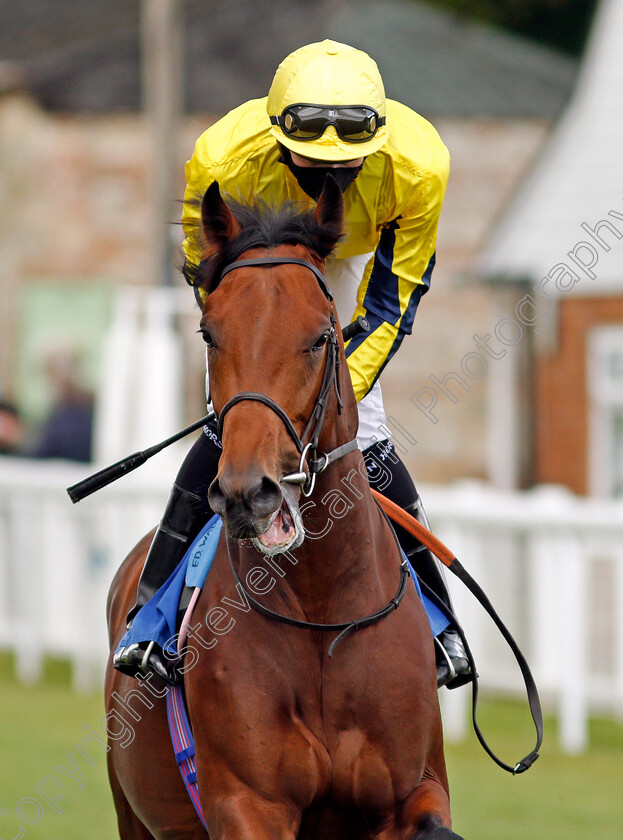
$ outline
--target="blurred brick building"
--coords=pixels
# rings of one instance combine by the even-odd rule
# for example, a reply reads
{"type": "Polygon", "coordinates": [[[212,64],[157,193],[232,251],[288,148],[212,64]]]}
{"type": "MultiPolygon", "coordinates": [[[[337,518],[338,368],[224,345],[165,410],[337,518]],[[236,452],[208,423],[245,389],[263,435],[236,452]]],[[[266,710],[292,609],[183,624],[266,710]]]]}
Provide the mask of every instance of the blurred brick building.
{"type": "Polygon", "coordinates": [[[492,229],[477,262],[477,269],[507,302],[505,317],[519,322],[529,338],[519,345],[515,366],[507,371],[508,383],[492,389],[492,402],[503,400],[503,393],[513,394],[514,416],[499,410],[496,440],[498,470],[509,479],[518,478],[527,464],[529,481],[564,484],[576,493],[603,496],[623,496],[623,180],[623,121],[622,117],[623,53],[620,46],[623,33],[623,0],[601,0],[574,94],[541,154],[502,217],[492,229]]]}
{"type": "MultiPolygon", "coordinates": [[[[481,246],[542,147],[573,88],[576,66],[571,60],[511,36],[455,20],[454,16],[414,3],[312,2],[239,2],[227,5],[195,2],[182,3],[186,23],[187,113],[179,127],[176,195],[171,195],[171,222],[177,218],[183,189],[183,167],[197,136],[213,118],[244,99],[265,93],[277,62],[301,43],[329,35],[368,50],[378,61],[389,94],[431,118],[452,153],[452,173],[439,234],[438,259],[431,292],[423,299],[413,332],[382,379],[393,430],[418,481],[444,481],[465,475],[485,477],[491,472],[492,457],[488,443],[487,391],[496,363],[490,356],[488,370],[476,366],[476,338],[492,333],[501,316],[501,296],[477,281],[471,269],[481,246]],[[254,39],[241,39],[241,32],[254,28],[254,39]]],[[[150,147],[145,119],[140,113],[138,3],[69,2],[53,10],[46,27],[46,2],[14,5],[0,29],[0,195],[0,294],[0,384],[36,407],[39,396],[29,369],[37,353],[36,330],[45,342],[54,330],[44,316],[34,323],[27,314],[45,306],[36,295],[45,287],[66,291],[65,301],[86,291],[101,299],[81,318],[70,312],[66,317],[89,353],[92,382],[97,383],[98,349],[111,308],[112,290],[123,284],[150,285],[150,147]]],[[[188,413],[194,417],[201,406],[202,353],[187,323],[188,413]]]]}

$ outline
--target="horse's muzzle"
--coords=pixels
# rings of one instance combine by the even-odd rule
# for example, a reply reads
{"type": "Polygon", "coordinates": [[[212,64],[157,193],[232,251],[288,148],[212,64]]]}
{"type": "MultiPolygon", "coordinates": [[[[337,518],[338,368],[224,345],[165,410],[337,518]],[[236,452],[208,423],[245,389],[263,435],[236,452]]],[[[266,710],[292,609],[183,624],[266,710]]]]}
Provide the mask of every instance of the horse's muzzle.
{"type": "Polygon", "coordinates": [[[257,550],[266,554],[274,554],[298,547],[303,540],[304,534],[298,503],[299,490],[286,485],[281,485],[265,476],[252,483],[248,483],[235,488],[226,476],[217,477],[210,487],[208,497],[209,503],[213,511],[221,516],[230,537],[238,540],[251,539],[257,550]]]}

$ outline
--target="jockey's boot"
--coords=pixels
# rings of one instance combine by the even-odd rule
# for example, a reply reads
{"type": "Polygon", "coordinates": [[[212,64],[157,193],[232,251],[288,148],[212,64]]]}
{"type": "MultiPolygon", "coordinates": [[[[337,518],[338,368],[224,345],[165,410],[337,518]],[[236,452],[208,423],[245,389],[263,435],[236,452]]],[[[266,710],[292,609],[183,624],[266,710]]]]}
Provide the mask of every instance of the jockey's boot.
{"type": "MultiPolygon", "coordinates": [[[[139,580],[136,603],[128,615],[128,629],[137,613],[167,580],[176,568],[188,547],[208,518],[206,514],[206,501],[199,496],[174,484],[162,519],[153,539],[139,580]]],[[[174,662],[164,654],[160,646],[153,642],[131,644],[116,651],[113,657],[113,666],[123,673],[135,677],[138,671],[144,674],[152,671],[168,683],[175,684],[178,680],[174,662]]]]}
{"type": "MultiPolygon", "coordinates": [[[[435,644],[438,688],[446,685],[451,690],[471,681],[471,669],[463,643],[457,631],[450,626],[435,638],[435,644]]],[[[453,608],[440,563],[428,549],[411,535],[405,538],[405,533],[401,528],[400,539],[409,544],[404,549],[420,579],[429,587],[445,606],[451,615],[455,614],[453,608]]],[[[429,530],[431,530],[419,495],[417,500],[404,509],[429,530]]]]}

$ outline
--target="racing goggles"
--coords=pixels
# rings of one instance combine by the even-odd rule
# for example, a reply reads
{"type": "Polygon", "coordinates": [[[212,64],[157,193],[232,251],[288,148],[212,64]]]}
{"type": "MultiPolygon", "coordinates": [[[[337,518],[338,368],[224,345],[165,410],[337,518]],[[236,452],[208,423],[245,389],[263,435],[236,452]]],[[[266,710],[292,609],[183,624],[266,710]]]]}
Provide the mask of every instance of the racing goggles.
{"type": "Polygon", "coordinates": [[[341,140],[352,143],[365,142],[373,138],[380,127],[385,124],[386,118],[378,114],[373,108],[366,106],[328,106],[304,104],[294,104],[285,108],[280,116],[270,116],[271,124],[280,126],[285,134],[295,140],[310,141],[318,139],[329,126],[333,126],[341,140]]]}

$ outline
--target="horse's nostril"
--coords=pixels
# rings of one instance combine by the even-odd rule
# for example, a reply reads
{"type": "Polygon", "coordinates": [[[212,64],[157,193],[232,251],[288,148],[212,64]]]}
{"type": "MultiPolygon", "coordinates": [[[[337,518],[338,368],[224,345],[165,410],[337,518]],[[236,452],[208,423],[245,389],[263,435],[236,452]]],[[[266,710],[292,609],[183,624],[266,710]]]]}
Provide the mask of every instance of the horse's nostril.
{"type": "Polygon", "coordinates": [[[253,515],[258,518],[262,518],[271,514],[281,506],[283,498],[281,489],[277,483],[264,475],[261,480],[257,489],[250,497],[250,507],[253,515]]]}
{"type": "Polygon", "coordinates": [[[211,509],[220,516],[224,514],[226,506],[226,498],[220,486],[218,478],[215,478],[211,484],[208,491],[208,501],[211,509]]]}

